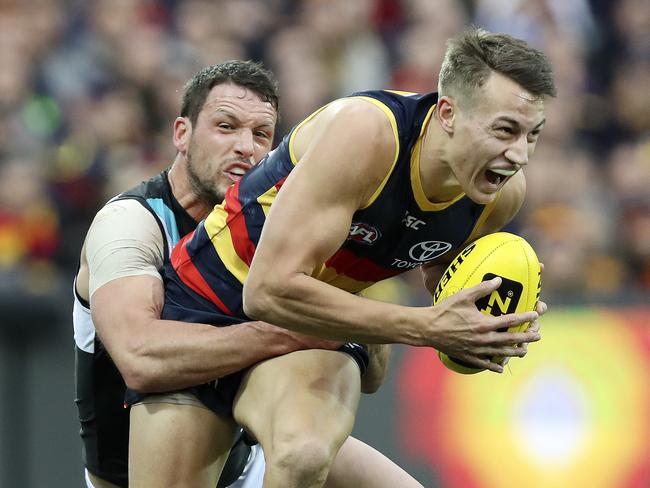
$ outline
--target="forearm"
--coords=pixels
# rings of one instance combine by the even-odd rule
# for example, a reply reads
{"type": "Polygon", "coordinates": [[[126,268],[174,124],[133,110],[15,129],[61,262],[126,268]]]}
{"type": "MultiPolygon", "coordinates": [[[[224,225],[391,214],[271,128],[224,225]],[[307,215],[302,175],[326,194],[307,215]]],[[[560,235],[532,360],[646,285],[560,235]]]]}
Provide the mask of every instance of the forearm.
{"type": "Polygon", "coordinates": [[[422,342],[417,324],[421,319],[417,308],[409,307],[381,302],[361,297],[329,285],[304,274],[294,274],[289,280],[270,280],[263,278],[253,281],[249,278],[244,287],[244,307],[248,316],[300,332],[330,339],[349,341],[371,344],[402,343],[421,346],[422,342]]]}
{"type": "Polygon", "coordinates": [[[124,349],[114,355],[115,361],[129,387],[142,392],[169,391],[208,382],[246,368],[264,359],[286,353],[291,350],[285,341],[271,341],[256,322],[251,322],[223,327],[161,320],[155,320],[146,326],[146,333],[131,339],[124,349]]]}
{"type": "Polygon", "coordinates": [[[99,337],[127,383],[133,389],[144,392],[173,390],[203,383],[245,368],[263,359],[288,352],[296,348],[287,331],[259,323],[247,323],[222,327],[165,320],[160,319],[164,293],[161,280],[148,276],[134,276],[112,281],[99,288],[92,296],[91,305],[92,317],[99,337]]]}

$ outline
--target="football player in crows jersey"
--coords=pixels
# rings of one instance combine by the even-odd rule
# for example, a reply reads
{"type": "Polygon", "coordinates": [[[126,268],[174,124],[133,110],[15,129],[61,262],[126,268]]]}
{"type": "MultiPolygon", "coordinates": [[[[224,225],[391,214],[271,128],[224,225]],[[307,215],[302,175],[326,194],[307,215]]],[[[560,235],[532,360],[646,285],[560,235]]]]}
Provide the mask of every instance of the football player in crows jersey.
{"type": "MultiPolygon", "coordinates": [[[[236,434],[232,423],[218,418],[189,393],[158,394],[215,379],[272,356],[312,347],[338,348],[340,343],[310,337],[260,322],[245,322],[233,328],[159,321],[163,290],[159,271],[173,245],[221,200],[227,188],[270,150],[277,118],[277,95],[271,75],[255,63],[232,61],[202,69],[186,86],[181,116],[174,121],[174,143],[179,152],[171,168],[113,199],[96,215],[82,250],[75,286],[74,324],[76,349],[76,402],[78,406],[87,486],[99,488],[128,486],[129,411],[123,408],[125,383],[147,394],[131,413],[152,420],[147,426],[147,439],[158,448],[156,422],[174,430],[174,442],[183,446],[184,460],[173,460],[156,449],[146,452],[156,457],[155,471],[173,475],[183,486],[215,486],[219,471],[211,468],[224,462],[216,457],[228,451],[236,434]]],[[[334,487],[349,477],[349,472],[376,465],[391,486],[418,486],[407,474],[378,452],[356,439],[349,438],[338,456],[331,478],[334,487]]],[[[251,448],[238,437],[219,485],[246,488],[260,488],[265,461],[259,449],[251,448]]],[[[381,360],[372,375],[383,376],[381,360]]],[[[146,480],[136,478],[130,486],[146,485],[146,480]]],[[[132,462],[137,468],[139,451],[134,450],[132,462]]],[[[372,480],[376,473],[358,474],[372,480]]]]}
{"type": "MultiPolygon", "coordinates": [[[[523,203],[526,182],[521,169],[528,163],[545,122],[544,103],[556,90],[547,56],[510,36],[471,29],[450,40],[441,69],[438,92],[424,95],[383,91],[363,92],[328,104],[297,125],[273,152],[228,191],[224,202],[175,247],[165,273],[166,290],[163,318],[220,323],[260,318],[289,329],[333,339],[355,341],[345,346],[366,351],[360,344],[399,343],[432,347],[477,368],[503,372],[503,365],[492,361],[491,357],[519,357],[526,353],[525,344],[539,340],[539,317],[547,307],[540,301],[537,311],[493,317],[480,313],[473,302],[498,288],[498,278],[461,291],[433,307],[410,307],[373,301],[357,294],[375,282],[420,266],[426,286],[432,291],[447,263],[472,239],[498,230],[512,220],[523,203]],[[502,334],[498,330],[529,322],[533,325],[525,332],[502,334]]],[[[356,355],[327,350],[299,351],[265,361],[248,370],[190,390],[207,406],[224,418],[231,414],[263,446],[266,458],[265,488],[318,487],[325,483],[334,457],[352,429],[360,391],[359,371],[366,364],[361,353],[356,355]]],[[[172,437],[166,447],[182,458],[183,445],[173,445],[172,437]]],[[[140,451],[146,451],[146,436],[141,435],[140,451]]]]}

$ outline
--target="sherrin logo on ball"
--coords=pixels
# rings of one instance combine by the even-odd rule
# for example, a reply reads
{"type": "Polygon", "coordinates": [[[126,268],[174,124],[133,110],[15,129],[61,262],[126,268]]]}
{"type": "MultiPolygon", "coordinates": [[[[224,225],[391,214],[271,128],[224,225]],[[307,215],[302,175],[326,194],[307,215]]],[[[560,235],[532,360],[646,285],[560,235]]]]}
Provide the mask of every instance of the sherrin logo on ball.
{"type": "MultiPolygon", "coordinates": [[[[534,311],[541,291],[541,271],[539,261],[535,252],[527,241],[521,237],[507,232],[497,232],[478,239],[461,251],[444,272],[433,294],[434,305],[463,289],[470,287],[499,276],[503,281],[498,289],[489,295],[476,301],[477,308],[483,313],[494,316],[521,312],[534,311]]],[[[439,352],[440,359],[447,368],[462,374],[473,374],[484,370],[472,367],[439,352]]],[[[518,332],[526,330],[528,323],[509,328],[507,332],[518,332]]]]}

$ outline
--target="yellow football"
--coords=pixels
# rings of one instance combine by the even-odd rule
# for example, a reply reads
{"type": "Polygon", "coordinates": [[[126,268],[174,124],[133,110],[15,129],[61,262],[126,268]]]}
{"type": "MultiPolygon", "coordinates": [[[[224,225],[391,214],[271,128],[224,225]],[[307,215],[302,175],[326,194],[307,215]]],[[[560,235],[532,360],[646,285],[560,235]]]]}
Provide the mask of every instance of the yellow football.
{"type": "MultiPolygon", "coordinates": [[[[434,305],[457,292],[499,276],[502,280],[500,287],[489,295],[476,301],[476,306],[481,312],[494,316],[535,310],[541,289],[541,273],[539,261],[534,250],[526,240],[519,236],[505,232],[498,232],[479,238],[461,251],[444,272],[433,294],[434,305]]],[[[473,367],[439,352],[439,358],[447,368],[462,374],[472,374],[484,370],[473,367]]],[[[507,332],[517,332],[526,330],[529,324],[525,323],[519,326],[509,328],[507,332]]],[[[498,362],[503,358],[493,358],[498,362]]]]}

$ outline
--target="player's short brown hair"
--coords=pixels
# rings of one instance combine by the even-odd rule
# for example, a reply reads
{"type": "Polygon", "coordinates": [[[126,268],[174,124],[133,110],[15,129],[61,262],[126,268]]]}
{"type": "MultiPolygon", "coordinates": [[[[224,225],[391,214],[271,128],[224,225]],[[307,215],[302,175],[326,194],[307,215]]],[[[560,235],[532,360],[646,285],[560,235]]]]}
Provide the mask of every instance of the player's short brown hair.
{"type": "Polygon", "coordinates": [[[461,105],[465,102],[471,103],[477,93],[477,89],[483,86],[492,72],[497,72],[511,79],[535,96],[556,96],[556,89],[550,62],[544,53],[531,47],[524,41],[502,33],[491,33],[479,28],[471,28],[448,40],[447,48],[440,72],[438,89],[440,94],[455,97],[461,105]]]}
{"type": "Polygon", "coordinates": [[[231,60],[203,68],[185,84],[180,115],[189,118],[192,124],[194,125],[211,89],[215,86],[225,83],[232,83],[248,89],[259,95],[262,100],[271,103],[277,112],[279,101],[276,81],[271,72],[260,63],[251,61],[231,60]]]}

